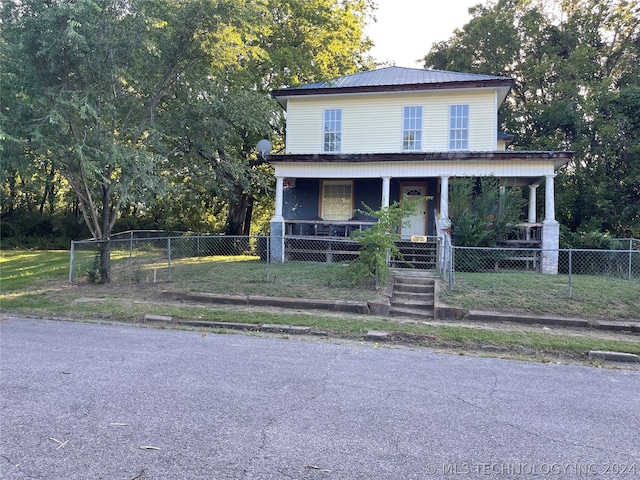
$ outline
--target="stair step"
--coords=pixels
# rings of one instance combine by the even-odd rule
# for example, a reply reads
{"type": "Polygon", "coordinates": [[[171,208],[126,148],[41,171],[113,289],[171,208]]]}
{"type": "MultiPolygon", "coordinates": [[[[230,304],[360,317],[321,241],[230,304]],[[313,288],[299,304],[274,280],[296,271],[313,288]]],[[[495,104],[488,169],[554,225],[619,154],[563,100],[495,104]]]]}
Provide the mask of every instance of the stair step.
{"type": "Polygon", "coordinates": [[[427,293],[433,292],[433,286],[420,285],[406,284],[394,284],[393,289],[394,292],[403,293],[414,293],[418,294],[427,293]]]}
{"type": "Polygon", "coordinates": [[[390,309],[402,309],[429,310],[433,310],[433,302],[408,301],[402,301],[398,302],[394,301],[390,301],[390,309]]]}
{"type": "Polygon", "coordinates": [[[414,285],[431,286],[435,284],[434,278],[429,277],[395,276],[394,281],[395,285],[401,285],[399,284],[405,285],[407,284],[414,285]]]}
{"type": "Polygon", "coordinates": [[[391,263],[392,267],[401,269],[404,268],[408,269],[425,270],[435,270],[435,261],[423,262],[406,261],[406,263],[401,261],[393,261],[392,259],[391,263]]]}
{"type": "Polygon", "coordinates": [[[435,279],[426,275],[422,272],[417,272],[411,275],[396,274],[394,278],[392,295],[390,299],[390,306],[389,315],[396,317],[411,317],[425,319],[434,319],[434,301],[435,279]]]}
{"type": "Polygon", "coordinates": [[[410,301],[419,301],[424,302],[433,303],[433,292],[417,293],[410,293],[394,292],[391,296],[391,301],[397,300],[410,301]]]}

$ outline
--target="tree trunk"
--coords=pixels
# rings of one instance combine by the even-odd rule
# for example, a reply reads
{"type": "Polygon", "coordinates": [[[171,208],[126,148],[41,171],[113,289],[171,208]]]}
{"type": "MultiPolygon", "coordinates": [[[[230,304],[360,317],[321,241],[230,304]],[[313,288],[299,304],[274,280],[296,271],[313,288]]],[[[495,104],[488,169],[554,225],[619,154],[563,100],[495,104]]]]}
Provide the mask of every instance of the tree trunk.
{"type": "Polygon", "coordinates": [[[101,283],[106,284],[111,282],[110,257],[111,247],[110,240],[105,241],[100,243],[100,279],[101,283]]]}
{"type": "Polygon", "coordinates": [[[226,232],[229,235],[247,235],[250,227],[250,219],[247,218],[247,212],[249,208],[250,198],[244,193],[238,190],[237,195],[237,201],[229,204],[229,211],[226,232]]]}
{"type": "Polygon", "coordinates": [[[102,192],[102,239],[105,243],[101,243],[100,255],[100,271],[101,283],[105,284],[110,283],[111,279],[110,262],[110,236],[111,232],[110,223],[110,194],[108,186],[104,185],[101,186],[102,192]]]}
{"type": "Polygon", "coordinates": [[[248,197],[247,202],[247,207],[245,213],[244,228],[243,235],[248,236],[250,235],[251,220],[254,201],[254,197],[248,197]]]}

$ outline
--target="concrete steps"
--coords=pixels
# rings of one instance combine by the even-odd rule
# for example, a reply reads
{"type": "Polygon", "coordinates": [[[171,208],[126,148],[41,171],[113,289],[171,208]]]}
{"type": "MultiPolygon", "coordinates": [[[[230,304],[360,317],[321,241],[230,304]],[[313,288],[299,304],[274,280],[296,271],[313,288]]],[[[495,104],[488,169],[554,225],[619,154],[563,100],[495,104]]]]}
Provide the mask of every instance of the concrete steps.
{"type": "Polygon", "coordinates": [[[434,299],[435,279],[425,276],[405,276],[401,274],[394,276],[392,294],[390,298],[390,315],[396,317],[411,317],[425,319],[434,319],[434,299]]]}

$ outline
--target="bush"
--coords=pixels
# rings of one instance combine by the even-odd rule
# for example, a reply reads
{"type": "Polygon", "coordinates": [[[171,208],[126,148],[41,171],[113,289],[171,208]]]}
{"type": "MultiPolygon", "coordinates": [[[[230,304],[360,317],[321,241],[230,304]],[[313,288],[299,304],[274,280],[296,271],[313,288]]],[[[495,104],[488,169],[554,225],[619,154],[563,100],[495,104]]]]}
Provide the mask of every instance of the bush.
{"type": "Polygon", "coordinates": [[[9,249],[13,248],[63,250],[68,249],[72,240],[88,236],[84,224],[80,222],[72,215],[56,215],[42,214],[38,212],[16,211],[11,216],[3,217],[0,226],[0,239],[3,249],[9,249]]]}
{"type": "Polygon", "coordinates": [[[452,224],[452,243],[457,246],[484,247],[494,247],[509,237],[515,230],[526,204],[520,188],[514,187],[505,190],[503,195],[500,189],[499,179],[492,177],[482,177],[477,185],[474,178],[464,178],[456,179],[451,185],[450,216],[452,224]]]}
{"type": "Polygon", "coordinates": [[[561,248],[566,249],[570,248],[577,249],[613,250],[621,249],[621,243],[617,240],[612,238],[608,233],[604,233],[597,231],[592,231],[590,232],[563,232],[561,236],[561,248]]]}
{"type": "Polygon", "coordinates": [[[357,212],[377,220],[371,228],[365,230],[352,232],[351,237],[359,242],[361,247],[359,257],[350,264],[347,273],[352,285],[373,285],[377,288],[382,284],[386,283],[389,271],[389,258],[393,257],[403,259],[395,243],[401,238],[397,231],[402,227],[408,225],[407,218],[412,214],[422,199],[418,199],[411,201],[406,200],[400,203],[395,202],[391,205],[376,211],[364,204],[364,210],[357,210],[357,212]]]}

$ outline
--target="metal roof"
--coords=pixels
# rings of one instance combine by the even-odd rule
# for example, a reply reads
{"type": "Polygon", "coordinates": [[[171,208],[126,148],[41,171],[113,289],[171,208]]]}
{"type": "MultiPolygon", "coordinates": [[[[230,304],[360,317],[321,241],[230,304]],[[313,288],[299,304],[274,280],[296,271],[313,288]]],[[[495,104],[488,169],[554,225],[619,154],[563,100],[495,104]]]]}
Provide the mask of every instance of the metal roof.
{"type": "Polygon", "coordinates": [[[359,94],[366,93],[397,93],[420,92],[451,89],[493,88],[498,91],[500,105],[513,85],[513,79],[507,77],[433,70],[417,69],[393,66],[342,76],[332,80],[316,82],[287,88],[273,90],[271,94],[286,111],[288,99],[294,97],[359,94]]]}
{"type": "Polygon", "coordinates": [[[393,86],[423,84],[434,84],[460,82],[471,82],[501,80],[511,81],[512,79],[508,77],[495,76],[435,70],[416,69],[392,66],[375,70],[365,71],[336,78],[328,81],[318,82],[292,87],[283,90],[348,88],[359,87],[370,87],[393,86]]]}

